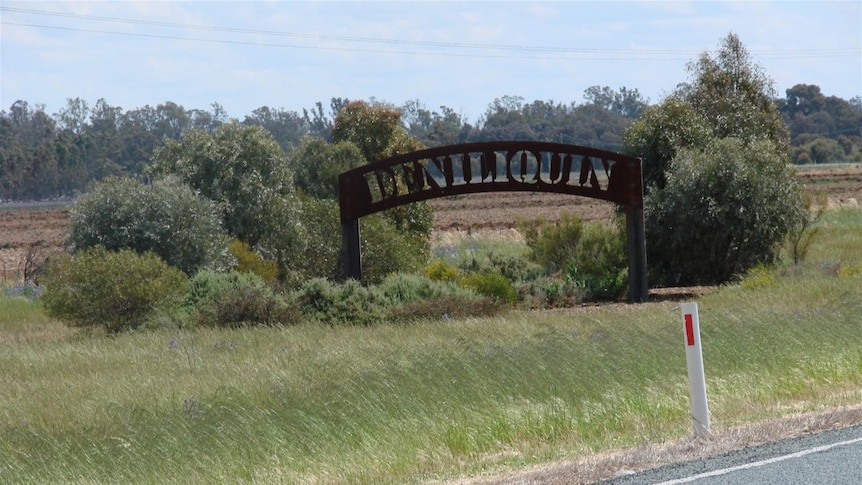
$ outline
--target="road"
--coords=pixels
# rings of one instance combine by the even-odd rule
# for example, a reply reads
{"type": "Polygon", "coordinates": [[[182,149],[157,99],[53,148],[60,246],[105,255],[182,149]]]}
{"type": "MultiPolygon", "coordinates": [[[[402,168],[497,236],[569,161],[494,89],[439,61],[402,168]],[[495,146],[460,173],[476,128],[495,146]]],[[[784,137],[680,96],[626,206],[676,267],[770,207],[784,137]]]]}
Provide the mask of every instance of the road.
{"type": "Polygon", "coordinates": [[[713,457],[664,466],[659,468],[617,478],[599,483],[603,485],[632,485],[651,484],[672,485],[690,483],[698,485],[803,484],[856,485],[862,483],[862,424],[852,427],[821,432],[792,439],[787,439],[764,445],[737,450],[713,457]]]}

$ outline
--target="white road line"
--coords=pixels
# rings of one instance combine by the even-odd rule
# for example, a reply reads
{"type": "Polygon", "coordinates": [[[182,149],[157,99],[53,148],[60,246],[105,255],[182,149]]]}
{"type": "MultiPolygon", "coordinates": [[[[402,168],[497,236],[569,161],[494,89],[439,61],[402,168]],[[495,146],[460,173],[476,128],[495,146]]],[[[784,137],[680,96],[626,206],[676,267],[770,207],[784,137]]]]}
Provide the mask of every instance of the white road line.
{"type": "Polygon", "coordinates": [[[741,470],[759,467],[786,460],[824,451],[841,446],[852,444],[862,441],[862,438],[855,439],[821,446],[761,461],[713,471],[683,478],[662,482],[655,485],[672,485],[692,482],[698,479],[722,475],[741,470]]]}

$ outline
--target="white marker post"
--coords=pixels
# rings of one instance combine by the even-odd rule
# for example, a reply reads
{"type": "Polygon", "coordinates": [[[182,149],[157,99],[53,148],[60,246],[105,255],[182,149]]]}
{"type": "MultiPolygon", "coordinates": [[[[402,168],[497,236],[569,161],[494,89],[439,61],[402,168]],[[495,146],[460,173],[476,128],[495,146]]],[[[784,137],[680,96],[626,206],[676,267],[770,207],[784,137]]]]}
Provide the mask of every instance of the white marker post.
{"type": "Polygon", "coordinates": [[[697,436],[710,436],[710,426],[702,352],[697,304],[693,302],[681,304],[685,340],[686,356],[690,389],[690,395],[693,425],[697,436]]]}

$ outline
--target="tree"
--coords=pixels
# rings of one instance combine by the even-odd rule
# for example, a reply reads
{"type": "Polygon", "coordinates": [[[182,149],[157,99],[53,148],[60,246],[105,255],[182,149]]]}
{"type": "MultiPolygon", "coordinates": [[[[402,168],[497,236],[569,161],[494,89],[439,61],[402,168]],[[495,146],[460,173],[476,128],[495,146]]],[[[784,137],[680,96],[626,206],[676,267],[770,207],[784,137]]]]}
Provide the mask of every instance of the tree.
{"type": "Polygon", "coordinates": [[[209,200],[199,196],[175,177],[167,177],[150,185],[128,178],[110,178],[95,184],[91,191],[81,197],[72,211],[69,241],[76,251],[99,246],[111,251],[127,249],[140,253],[152,252],[170,265],[190,275],[204,268],[214,268],[225,265],[224,256],[227,249],[227,239],[222,231],[216,206],[209,200]]]}
{"type": "Polygon", "coordinates": [[[149,172],[158,176],[173,174],[206,197],[220,205],[224,229],[231,235],[254,246],[267,231],[272,228],[267,225],[274,223],[269,213],[277,201],[290,195],[292,191],[292,176],[287,167],[284,153],[269,132],[258,126],[243,126],[236,123],[223,124],[214,134],[198,130],[187,131],[180,141],[166,140],[165,145],[156,150],[149,172]]]}
{"type": "Polygon", "coordinates": [[[522,110],[524,98],[517,96],[511,96],[507,95],[496,99],[488,106],[481,122],[482,128],[476,138],[480,141],[521,140],[534,140],[538,139],[527,117],[526,113],[522,110]]]}
{"type": "Polygon", "coordinates": [[[212,112],[198,109],[193,109],[189,111],[190,125],[192,129],[198,129],[210,132],[214,132],[223,124],[229,121],[229,117],[223,106],[215,102],[211,104],[212,112]]]}
{"type": "Polygon", "coordinates": [[[54,117],[62,129],[66,129],[76,134],[82,133],[90,115],[90,108],[86,101],[79,98],[71,99],[67,99],[67,106],[61,110],[59,114],[54,117]]]}
{"type": "MultiPolygon", "coordinates": [[[[365,159],[370,162],[425,148],[419,140],[410,136],[401,124],[401,112],[396,108],[383,104],[370,104],[363,101],[355,101],[345,104],[336,117],[332,133],[333,142],[351,142],[357,146],[365,159]]],[[[411,232],[425,240],[430,236],[432,218],[430,206],[424,201],[388,210],[385,214],[390,218],[399,230],[411,232]]]]}
{"type": "Polygon", "coordinates": [[[723,39],[716,57],[712,57],[706,52],[702,53],[696,62],[689,63],[688,72],[695,80],[684,99],[697,113],[705,118],[717,138],[735,137],[745,141],[768,140],[775,144],[780,153],[789,154],[789,132],[782,119],[775,101],[777,94],[772,82],[759,65],[755,64],[737,35],[732,33],[723,39]]]}
{"type": "Polygon", "coordinates": [[[792,159],[795,164],[803,164],[810,163],[819,164],[838,163],[844,161],[846,150],[840,145],[838,141],[833,139],[817,136],[810,141],[794,148],[792,154],[792,159]]]}
{"type": "Polygon", "coordinates": [[[714,141],[705,149],[691,147],[681,149],[668,168],[666,187],[651,194],[646,210],[647,237],[651,270],[668,285],[714,284],[723,283],[759,264],[769,264],[776,261],[780,245],[805,214],[795,177],[784,156],[776,151],[773,144],[767,140],[747,143],[737,138],[722,138],[714,141]]]}
{"type": "MultiPolygon", "coordinates": [[[[535,140],[586,145],[614,151],[619,150],[624,131],[633,120],[611,110],[613,102],[609,102],[607,106],[596,103],[578,105],[574,103],[565,104],[549,101],[536,100],[528,104],[523,104],[523,98],[508,96],[497,100],[488,107],[483,119],[483,124],[472,130],[468,141],[519,140],[535,140]]],[[[598,93],[602,94],[602,89],[596,87],[598,93]]],[[[609,95],[613,95],[607,87],[609,95]]]]}
{"type": "MultiPolygon", "coordinates": [[[[344,274],[344,265],[341,241],[341,228],[338,203],[331,199],[319,199],[300,194],[290,203],[281,204],[277,213],[281,223],[263,237],[259,245],[263,255],[278,263],[282,280],[287,287],[296,288],[311,278],[342,279],[344,274]]],[[[363,282],[378,283],[391,273],[417,271],[427,259],[428,248],[427,237],[399,229],[386,214],[373,214],[363,218],[361,234],[361,249],[363,257],[363,282]]]]}
{"type": "Polygon", "coordinates": [[[242,123],[244,126],[259,126],[270,132],[281,147],[283,151],[288,152],[293,148],[299,145],[301,139],[308,134],[308,130],[307,121],[296,112],[283,110],[278,110],[263,106],[253,111],[251,115],[247,115],[242,123]]]}
{"type": "Polygon", "coordinates": [[[384,104],[370,104],[363,101],[353,101],[348,103],[343,107],[335,118],[332,133],[333,142],[349,141],[355,144],[360,150],[363,156],[368,162],[372,162],[395,155],[412,151],[423,148],[419,142],[408,135],[404,127],[400,124],[401,116],[400,110],[384,104]]]}
{"type": "Polygon", "coordinates": [[[730,33],[723,41],[715,59],[706,52],[688,66],[693,82],[681,86],[658,106],[649,108],[625,135],[625,152],[643,158],[648,193],[645,201],[648,257],[653,274],[662,284],[721,283],[745,271],[753,265],[775,261],[778,245],[803,216],[800,191],[786,165],[789,160],[789,137],[776,105],[771,81],[752,61],[736,35],[730,33]]]}
{"type": "Polygon", "coordinates": [[[671,96],[658,105],[647,107],[640,118],[625,132],[623,140],[623,151],[628,154],[642,158],[643,181],[648,194],[653,188],[660,189],[666,185],[665,177],[670,162],[681,148],[696,146],[705,146],[714,135],[711,127],[706,119],[695,110],[693,106],[681,99],[671,96]]]}
{"type": "Polygon", "coordinates": [[[787,98],[778,101],[780,111],[790,130],[794,163],[835,163],[858,160],[862,160],[862,106],[833,96],[825,96],[817,85],[798,84],[786,91],[787,98]],[[835,145],[840,146],[840,150],[835,149],[835,145]]]}
{"type": "Polygon", "coordinates": [[[328,115],[324,113],[322,103],[318,101],[311,110],[303,109],[303,117],[308,128],[308,135],[325,139],[326,141],[331,142],[332,138],[333,120],[350,101],[345,98],[331,98],[330,103],[330,112],[328,115]]]}
{"type": "Polygon", "coordinates": [[[343,172],[367,163],[359,149],[354,143],[344,141],[329,145],[324,139],[314,137],[304,137],[298,146],[288,155],[289,166],[294,172],[296,186],[310,196],[323,199],[338,199],[338,175],[343,172]]]}
{"type": "Polygon", "coordinates": [[[749,142],[768,139],[781,154],[789,155],[789,136],[774,100],[776,94],[771,81],[758,65],[753,64],[748,53],[737,36],[731,33],[723,40],[715,59],[707,53],[701,54],[696,62],[689,63],[688,70],[693,79],[691,83],[682,85],[659,105],[646,109],[640,119],[625,133],[623,152],[643,158],[645,183],[660,188],[664,185],[664,173],[678,149],[688,147],[704,147],[714,138],[734,137],[749,142]]]}
{"type": "Polygon", "coordinates": [[[418,139],[426,146],[431,147],[448,145],[466,142],[472,128],[470,124],[465,121],[462,116],[447,106],[440,106],[441,112],[430,111],[424,107],[419,100],[412,100],[405,103],[401,108],[403,122],[406,126],[409,134],[418,139]]]}
{"type": "Polygon", "coordinates": [[[798,113],[807,116],[822,109],[824,97],[819,86],[815,85],[798,84],[786,90],[786,100],[783,106],[783,111],[788,115],[792,116],[798,113]]]}
{"type": "Polygon", "coordinates": [[[9,113],[2,112],[3,121],[0,131],[3,143],[0,148],[0,199],[11,199],[15,200],[48,198],[58,196],[63,174],[59,173],[56,154],[58,139],[55,121],[45,113],[43,106],[30,107],[28,103],[20,100],[12,105],[9,113]]]}
{"type": "Polygon", "coordinates": [[[584,100],[589,104],[601,107],[607,110],[628,118],[636,119],[640,117],[642,111],[648,105],[637,89],[629,89],[623,86],[616,92],[607,86],[599,86],[595,85],[588,88],[584,91],[584,100]]]}

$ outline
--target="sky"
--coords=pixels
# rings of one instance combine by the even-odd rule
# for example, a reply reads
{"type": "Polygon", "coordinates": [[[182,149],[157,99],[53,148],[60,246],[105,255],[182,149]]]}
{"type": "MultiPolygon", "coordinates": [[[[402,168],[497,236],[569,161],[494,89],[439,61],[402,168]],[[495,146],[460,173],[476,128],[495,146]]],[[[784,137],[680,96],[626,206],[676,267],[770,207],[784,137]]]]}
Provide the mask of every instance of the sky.
{"type": "Polygon", "coordinates": [[[382,101],[397,105],[416,99],[430,111],[446,105],[472,122],[478,120],[497,97],[520,96],[527,102],[582,103],[584,90],[593,85],[635,89],[652,104],[660,102],[677,84],[691,80],[685,66],[704,52],[714,52],[729,33],[737,34],[754,60],[772,80],[780,98],[795,84],[816,84],[824,94],[849,99],[862,95],[862,1],[569,1],[565,2],[465,1],[359,1],[105,1],[0,1],[0,109],[6,110],[18,100],[42,106],[51,114],[65,107],[68,98],[80,98],[92,105],[101,98],[126,110],[173,101],[188,109],[211,109],[213,102],[221,105],[230,117],[241,120],[261,106],[300,112],[320,101],[327,108],[331,97],[382,101]]]}

